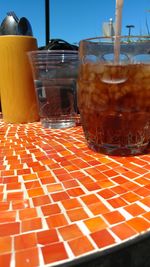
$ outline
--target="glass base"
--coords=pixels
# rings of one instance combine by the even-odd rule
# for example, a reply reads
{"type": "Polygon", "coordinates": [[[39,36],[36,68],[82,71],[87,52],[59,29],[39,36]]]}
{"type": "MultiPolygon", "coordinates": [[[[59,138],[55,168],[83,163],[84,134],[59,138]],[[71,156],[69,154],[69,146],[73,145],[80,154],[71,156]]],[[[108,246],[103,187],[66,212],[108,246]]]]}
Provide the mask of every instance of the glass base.
{"type": "Polygon", "coordinates": [[[42,126],[45,128],[59,129],[72,127],[76,126],[76,121],[74,120],[57,120],[45,119],[41,119],[42,126]]]}
{"type": "Polygon", "coordinates": [[[113,156],[128,156],[139,155],[145,153],[146,153],[147,147],[148,147],[148,143],[138,146],[139,145],[128,146],[124,147],[116,146],[105,144],[101,145],[89,142],[88,143],[89,148],[90,148],[96,152],[97,152],[108,155],[113,156]]]}

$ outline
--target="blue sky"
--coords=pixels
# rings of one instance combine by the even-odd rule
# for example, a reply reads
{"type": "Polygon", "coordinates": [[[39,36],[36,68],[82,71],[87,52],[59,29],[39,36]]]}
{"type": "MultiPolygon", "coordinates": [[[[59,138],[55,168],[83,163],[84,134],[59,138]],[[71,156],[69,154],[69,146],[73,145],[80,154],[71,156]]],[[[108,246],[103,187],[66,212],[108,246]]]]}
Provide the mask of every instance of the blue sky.
{"type": "MultiPolygon", "coordinates": [[[[50,0],[50,38],[60,38],[65,40],[71,43],[78,43],[81,39],[91,37],[98,36],[102,35],[102,26],[103,22],[107,22],[110,18],[115,19],[115,0],[50,0]]],[[[39,46],[45,45],[45,8],[44,10],[45,0],[0,0],[0,23],[6,15],[6,11],[14,11],[19,17],[26,16],[31,23],[33,30],[34,35],[37,39],[39,46]]],[[[131,30],[132,34],[147,34],[146,21],[147,20],[150,30],[150,12],[145,12],[150,9],[150,0],[124,0],[123,12],[122,29],[122,34],[128,35],[128,30],[125,26],[129,24],[136,26],[131,30]]]]}

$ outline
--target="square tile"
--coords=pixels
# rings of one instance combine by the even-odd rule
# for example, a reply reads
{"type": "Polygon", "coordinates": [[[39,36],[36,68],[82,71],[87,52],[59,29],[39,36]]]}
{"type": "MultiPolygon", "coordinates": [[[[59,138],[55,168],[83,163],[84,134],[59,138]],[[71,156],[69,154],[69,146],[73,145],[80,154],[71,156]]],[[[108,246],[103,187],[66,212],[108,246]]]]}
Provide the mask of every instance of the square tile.
{"type": "Polygon", "coordinates": [[[68,257],[68,256],[65,248],[63,243],[61,242],[57,243],[56,243],[45,246],[41,248],[44,260],[44,263],[47,264],[48,264],[61,261],[69,258],[68,257]],[[58,252],[59,250],[59,254],[58,252]]]}

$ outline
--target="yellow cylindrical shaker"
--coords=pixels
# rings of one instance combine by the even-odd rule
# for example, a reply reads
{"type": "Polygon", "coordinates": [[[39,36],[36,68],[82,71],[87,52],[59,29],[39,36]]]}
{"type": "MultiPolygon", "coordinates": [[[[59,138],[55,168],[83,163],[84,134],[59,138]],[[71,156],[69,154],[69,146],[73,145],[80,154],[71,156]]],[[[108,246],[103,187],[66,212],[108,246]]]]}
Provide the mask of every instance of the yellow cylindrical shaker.
{"type": "Polygon", "coordinates": [[[39,119],[38,108],[35,91],[31,68],[29,62],[27,54],[28,51],[37,50],[37,43],[36,39],[31,36],[24,36],[7,35],[3,36],[0,36],[0,89],[2,112],[4,121],[10,123],[24,123],[38,121],[39,119]]]}

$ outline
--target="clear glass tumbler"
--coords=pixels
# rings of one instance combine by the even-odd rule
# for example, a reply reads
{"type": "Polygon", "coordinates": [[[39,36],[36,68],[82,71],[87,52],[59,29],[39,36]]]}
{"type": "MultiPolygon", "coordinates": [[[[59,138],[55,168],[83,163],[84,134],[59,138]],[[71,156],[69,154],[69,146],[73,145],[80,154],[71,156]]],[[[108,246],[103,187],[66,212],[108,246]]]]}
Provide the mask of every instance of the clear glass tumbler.
{"type": "Polygon", "coordinates": [[[78,81],[78,104],[83,128],[88,145],[93,150],[110,155],[137,155],[145,152],[150,140],[150,37],[139,36],[131,37],[118,37],[117,42],[117,51],[116,48],[115,37],[99,37],[80,41],[79,51],[80,65],[78,81]]]}
{"type": "Polygon", "coordinates": [[[39,50],[37,51],[33,51],[28,53],[29,58],[32,68],[33,73],[36,92],[37,97],[38,101],[40,118],[42,125],[47,128],[64,128],[71,127],[76,125],[77,109],[77,101],[76,82],[78,71],[78,51],[60,50],[39,50]]]}

